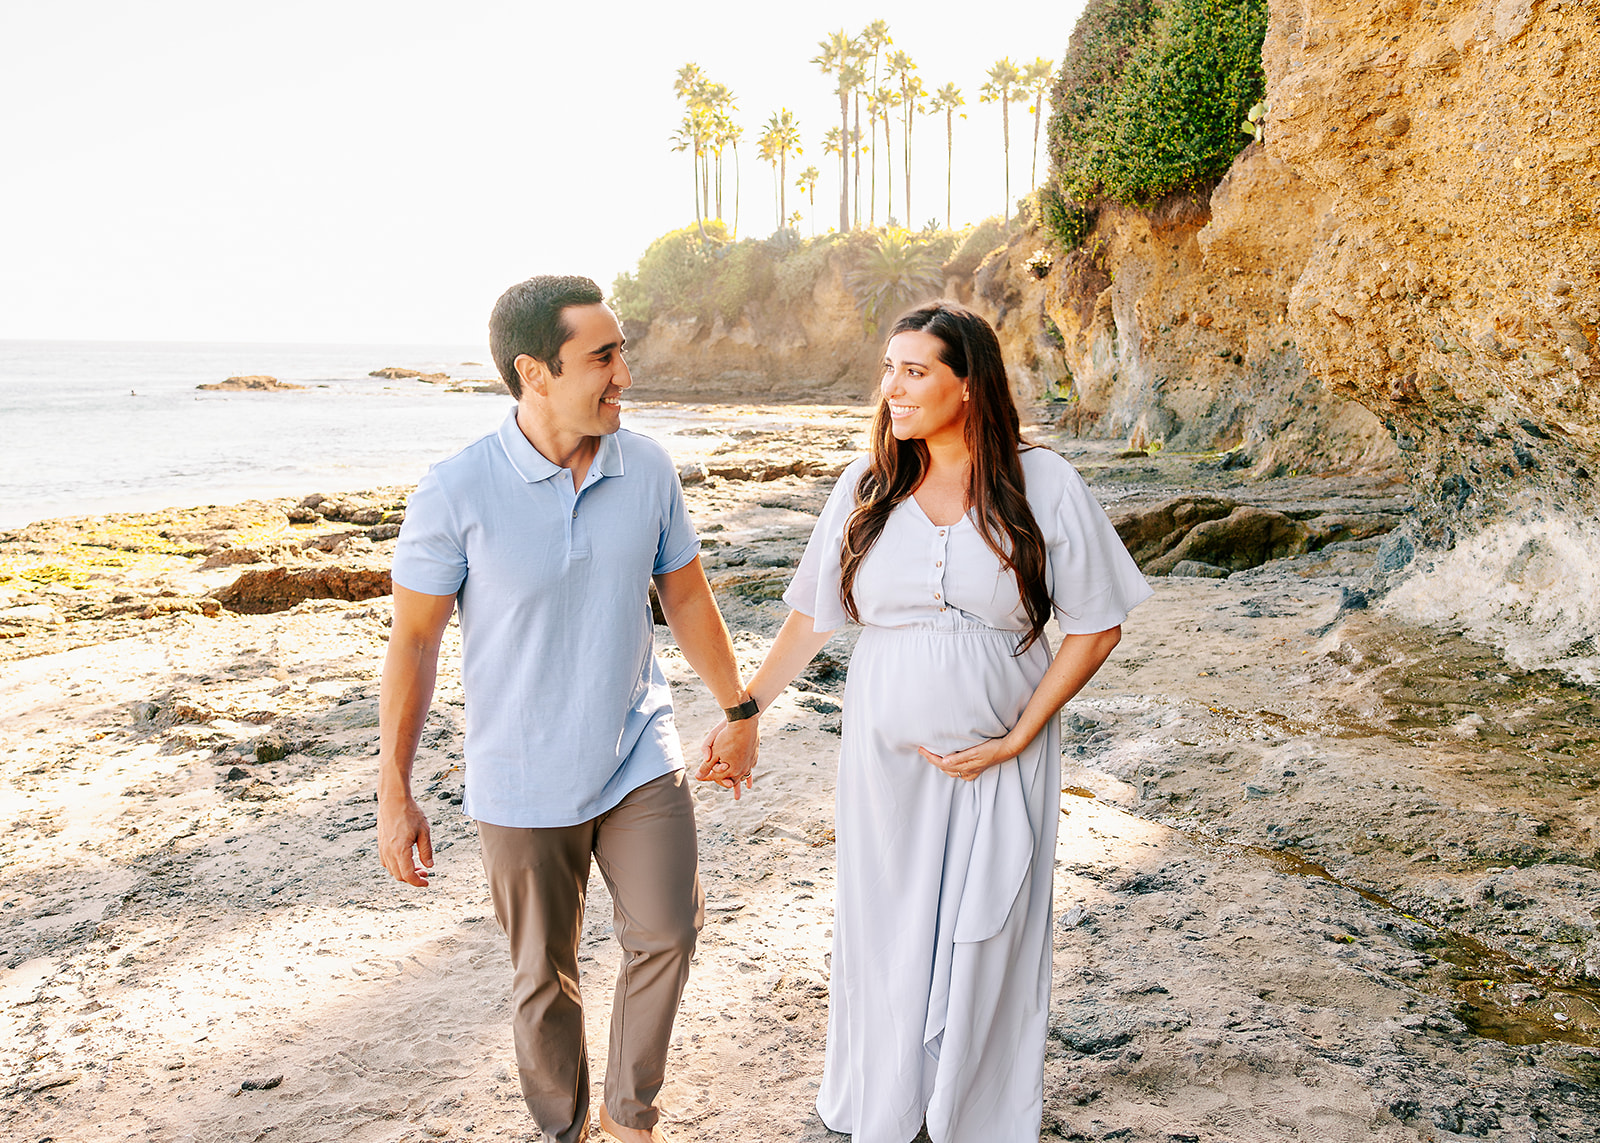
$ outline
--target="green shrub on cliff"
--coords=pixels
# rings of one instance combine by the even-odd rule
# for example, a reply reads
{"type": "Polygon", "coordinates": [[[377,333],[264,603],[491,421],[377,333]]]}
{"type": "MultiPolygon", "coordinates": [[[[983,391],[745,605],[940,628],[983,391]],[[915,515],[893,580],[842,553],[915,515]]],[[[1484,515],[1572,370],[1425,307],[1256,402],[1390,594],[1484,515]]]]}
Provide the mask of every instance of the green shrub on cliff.
{"type": "Polygon", "coordinates": [[[875,334],[881,322],[913,304],[940,296],[944,283],[938,255],[923,238],[898,229],[880,232],[876,243],[853,269],[844,274],[844,281],[854,296],[868,334],[875,334]]]}
{"type": "Polygon", "coordinates": [[[1048,139],[1057,200],[1040,203],[1045,220],[1065,243],[1085,223],[1083,212],[1103,199],[1137,206],[1221,176],[1248,140],[1238,126],[1266,89],[1260,54],[1267,21],[1267,0],[1091,0],[1074,32],[1054,92],[1048,139]]]}
{"type": "Polygon", "coordinates": [[[996,248],[1005,244],[1007,237],[1007,227],[999,216],[992,216],[967,230],[956,250],[943,265],[942,272],[947,276],[968,276],[974,273],[985,257],[996,248]]]}

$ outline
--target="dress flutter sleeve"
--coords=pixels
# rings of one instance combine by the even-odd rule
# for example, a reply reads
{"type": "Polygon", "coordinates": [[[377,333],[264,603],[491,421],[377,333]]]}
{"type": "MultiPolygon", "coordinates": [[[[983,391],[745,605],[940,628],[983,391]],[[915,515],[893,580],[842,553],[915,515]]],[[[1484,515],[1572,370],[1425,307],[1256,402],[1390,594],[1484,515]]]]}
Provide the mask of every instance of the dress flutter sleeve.
{"type": "Polygon", "coordinates": [[[864,457],[850,464],[841,475],[820,514],[799,565],[782,599],[794,610],[810,616],[817,632],[832,631],[848,622],[840,592],[841,554],[844,527],[855,507],[855,488],[867,465],[864,457]]]}
{"type": "Polygon", "coordinates": [[[1046,536],[1051,598],[1060,630],[1065,634],[1091,634],[1121,625],[1130,610],[1153,594],[1100,504],[1096,501],[1076,469],[1056,454],[1050,453],[1028,468],[1040,468],[1039,480],[1031,470],[1028,474],[1028,498],[1038,523],[1052,522],[1046,536]],[[1041,503],[1034,492],[1036,488],[1054,503],[1041,503]]]}

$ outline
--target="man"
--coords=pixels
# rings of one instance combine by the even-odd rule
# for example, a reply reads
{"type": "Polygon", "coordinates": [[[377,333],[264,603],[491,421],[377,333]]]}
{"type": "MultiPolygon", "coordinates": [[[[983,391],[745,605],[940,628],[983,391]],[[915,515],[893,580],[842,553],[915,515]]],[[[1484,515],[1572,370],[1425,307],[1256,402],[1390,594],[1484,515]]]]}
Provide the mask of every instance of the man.
{"type": "Polygon", "coordinates": [[[518,403],[499,429],[432,468],[409,503],[394,562],[394,621],[382,682],[378,828],[382,863],[399,881],[426,887],[433,859],[427,819],[410,793],[410,770],[432,695],[440,642],[453,609],[460,605],[467,714],[465,813],[478,822],[483,862],[497,918],[509,938],[513,967],[514,1034],[523,1098],[545,1134],[562,1143],[586,1138],[590,1081],[576,961],[591,854],[599,863],[615,902],[615,931],[624,951],[617,979],[600,1127],[624,1143],[662,1143],[656,1106],[671,1029],[703,915],[693,814],[666,682],[655,660],[648,588],[652,579],[675,641],[731,720],[701,772],[738,791],[756,761],[756,724],[729,637],[704,575],[674,468],[659,444],[620,428],[621,395],[632,383],[619,322],[588,278],[539,276],[511,288],[497,301],[489,325],[494,362],[518,403]]]}

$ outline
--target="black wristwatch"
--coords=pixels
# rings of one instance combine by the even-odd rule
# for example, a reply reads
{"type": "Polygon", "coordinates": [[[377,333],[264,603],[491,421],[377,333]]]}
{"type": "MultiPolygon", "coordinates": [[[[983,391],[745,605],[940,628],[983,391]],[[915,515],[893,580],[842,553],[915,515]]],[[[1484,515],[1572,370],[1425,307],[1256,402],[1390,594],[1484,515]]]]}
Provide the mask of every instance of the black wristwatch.
{"type": "Polygon", "coordinates": [[[751,697],[734,707],[723,708],[728,723],[745,720],[755,717],[760,713],[760,708],[755,699],[751,697]]]}

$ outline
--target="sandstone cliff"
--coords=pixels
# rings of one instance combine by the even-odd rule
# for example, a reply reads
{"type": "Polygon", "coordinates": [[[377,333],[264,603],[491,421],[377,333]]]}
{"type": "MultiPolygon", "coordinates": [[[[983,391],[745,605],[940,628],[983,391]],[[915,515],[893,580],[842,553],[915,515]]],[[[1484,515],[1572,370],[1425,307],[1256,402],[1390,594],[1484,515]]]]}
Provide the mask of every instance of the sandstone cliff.
{"type": "Polygon", "coordinates": [[[1013,370],[1042,389],[1051,379],[1069,390],[1064,422],[1083,435],[1127,439],[1137,448],[1155,442],[1184,451],[1232,450],[1258,472],[1289,469],[1382,468],[1392,463],[1394,449],[1377,418],[1356,403],[1326,391],[1302,360],[1286,317],[1289,294],[1320,233],[1329,227],[1328,199],[1272,154],[1251,146],[1209,196],[1177,197],[1146,211],[1106,205],[1080,248],[1056,260],[1041,282],[1021,264],[1048,240],[1038,229],[1022,232],[978,270],[973,303],[998,326],[1013,370]]]}
{"type": "Polygon", "coordinates": [[[1389,0],[1358,7],[1331,0],[1274,0],[1264,54],[1269,86],[1268,147],[1324,195],[1336,222],[1318,240],[1293,292],[1288,319],[1311,371],[1381,416],[1395,437],[1414,490],[1416,511],[1385,560],[1386,583],[1408,579],[1393,599],[1416,617],[1451,623],[1501,645],[1523,664],[1557,665],[1581,678],[1600,679],[1600,529],[1596,528],[1600,395],[1596,337],[1600,311],[1600,156],[1593,127],[1600,113],[1600,51],[1595,6],[1558,0],[1389,0]]]}
{"type": "Polygon", "coordinates": [[[633,366],[639,380],[637,395],[643,398],[669,397],[688,400],[785,401],[853,401],[869,397],[876,384],[881,339],[867,336],[853,296],[845,285],[847,250],[830,251],[822,271],[790,297],[765,307],[745,306],[731,322],[722,317],[657,317],[647,325],[627,323],[633,366]]]}

